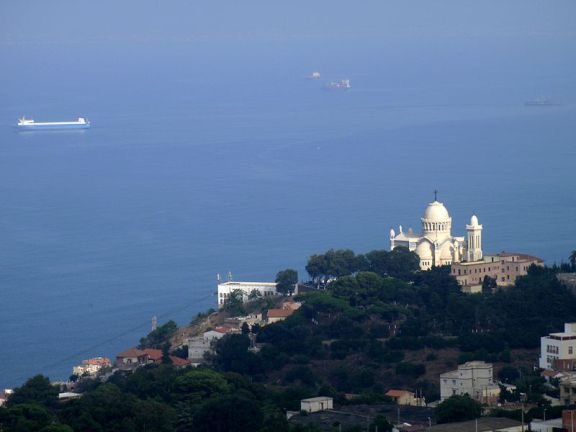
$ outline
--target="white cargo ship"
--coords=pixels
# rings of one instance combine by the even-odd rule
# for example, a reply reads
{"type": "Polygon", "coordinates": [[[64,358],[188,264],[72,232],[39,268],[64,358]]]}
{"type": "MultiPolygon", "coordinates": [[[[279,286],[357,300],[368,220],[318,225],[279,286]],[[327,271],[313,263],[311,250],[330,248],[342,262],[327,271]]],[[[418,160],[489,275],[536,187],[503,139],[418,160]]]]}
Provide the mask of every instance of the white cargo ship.
{"type": "Polygon", "coordinates": [[[350,80],[348,79],[341,79],[343,80],[333,81],[329,82],[326,86],[326,88],[330,90],[349,89],[351,88],[350,80]]]}
{"type": "Polygon", "coordinates": [[[37,122],[31,119],[27,119],[23,117],[18,120],[17,126],[19,129],[28,130],[53,129],[86,129],[90,128],[90,123],[85,117],[80,117],[75,121],[51,122],[37,122]]]}

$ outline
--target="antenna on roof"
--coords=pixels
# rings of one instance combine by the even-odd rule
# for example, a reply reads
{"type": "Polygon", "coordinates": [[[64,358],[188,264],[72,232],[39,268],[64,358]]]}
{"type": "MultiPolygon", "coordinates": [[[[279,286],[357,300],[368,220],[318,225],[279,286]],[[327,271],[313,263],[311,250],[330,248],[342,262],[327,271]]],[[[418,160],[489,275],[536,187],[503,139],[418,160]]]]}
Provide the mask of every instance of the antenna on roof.
{"type": "Polygon", "coordinates": [[[438,191],[436,190],[434,190],[434,201],[437,201],[437,195],[438,191]]]}
{"type": "Polygon", "coordinates": [[[228,274],[228,281],[232,281],[233,279],[231,271],[229,271],[228,274]]]}

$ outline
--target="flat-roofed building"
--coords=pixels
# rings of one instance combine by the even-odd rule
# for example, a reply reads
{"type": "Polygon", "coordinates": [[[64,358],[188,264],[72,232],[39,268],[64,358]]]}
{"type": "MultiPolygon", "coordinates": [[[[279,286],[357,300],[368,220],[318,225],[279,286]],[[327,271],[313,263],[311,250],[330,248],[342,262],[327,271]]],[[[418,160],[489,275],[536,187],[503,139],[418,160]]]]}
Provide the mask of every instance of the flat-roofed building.
{"type": "Polygon", "coordinates": [[[277,295],[276,283],[272,282],[246,282],[228,281],[218,284],[217,290],[218,302],[218,307],[222,308],[227,300],[233,292],[238,291],[242,292],[242,298],[245,303],[251,296],[258,297],[268,297],[277,295]]]}
{"type": "Polygon", "coordinates": [[[576,366],[576,323],[565,323],[563,332],[553,333],[541,338],[541,349],[539,363],[539,367],[543,369],[562,370],[573,370],[576,366]]]}
{"type": "Polygon", "coordinates": [[[441,400],[443,401],[454,395],[463,395],[467,394],[472,398],[483,403],[492,404],[497,400],[500,393],[500,389],[493,379],[493,365],[482,361],[471,361],[458,366],[457,370],[447,372],[440,375],[441,400]]]}
{"type": "Polygon", "coordinates": [[[107,358],[103,357],[97,357],[83,360],[81,365],[73,366],[73,375],[81,376],[84,375],[94,375],[98,373],[102,368],[111,367],[112,365],[111,361],[107,358]]]}
{"type": "Polygon", "coordinates": [[[476,293],[481,292],[484,278],[487,276],[495,280],[498,287],[505,287],[513,285],[518,277],[526,275],[531,265],[543,266],[543,260],[534,256],[524,254],[503,252],[493,255],[485,255],[481,259],[474,261],[464,261],[451,264],[451,274],[455,277],[462,288],[462,291],[469,293],[476,293]]]}
{"type": "Polygon", "coordinates": [[[329,409],[333,409],[333,397],[327,397],[321,396],[319,397],[310,398],[301,400],[301,411],[309,412],[309,413],[327,410],[329,409]]]}

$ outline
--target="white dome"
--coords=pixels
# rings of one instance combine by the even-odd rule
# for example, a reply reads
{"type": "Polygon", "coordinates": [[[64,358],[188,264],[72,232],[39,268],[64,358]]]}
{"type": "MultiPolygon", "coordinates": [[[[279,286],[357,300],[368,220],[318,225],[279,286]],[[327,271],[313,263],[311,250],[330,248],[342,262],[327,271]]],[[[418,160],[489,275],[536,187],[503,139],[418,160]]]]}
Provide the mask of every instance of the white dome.
{"type": "Polygon", "coordinates": [[[449,214],[447,210],[443,204],[437,201],[435,201],[428,204],[427,208],[425,210],[424,215],[422,219],[428,222],[446,222],[450,220],[449,214]]]}
{"type": "Polygon", "coordinates": [[[418,245],[415,251],[418,256],[419,256],[421,260],[428,260],[432,259],[433,255],[432,250],[432,245],[425,241],[418,245]]]}
{"type": "Polygon", "coordinates": [[[470,225],[473,226],[478,226],[479,224],[479,223],[478,219],[476,215],[472,215],[471,219],[470,220],[470,225]]]}

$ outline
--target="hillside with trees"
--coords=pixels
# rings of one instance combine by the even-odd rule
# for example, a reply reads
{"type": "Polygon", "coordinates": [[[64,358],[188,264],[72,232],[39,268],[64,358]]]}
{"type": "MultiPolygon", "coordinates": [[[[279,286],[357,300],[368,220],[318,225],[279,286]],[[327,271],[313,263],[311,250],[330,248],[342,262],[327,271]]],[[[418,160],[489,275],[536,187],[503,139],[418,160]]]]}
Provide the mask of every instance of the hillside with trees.
{"type": "MultiPolygon", "coordinates": [[[[539,377],[521,366],[535,362],[540,336],[562,328],[563,323],[576,320],[576,298],[555,278],[560,268],[534,267],[512,287],[471,295],[462,293],[446,267],[419,272],[417,256],[399,247],[391,252],[376,250],[360,256],[349,250],[333,250],[310,257],[306,268],[311,278],[310,289],[295,297],[303,306],[286,320],[261,327],[243,328],[242,333],[227,335],[218,341],[206,367],[177,369],[168,364],[145,366],[128,375],[117,373],[106,381],[82,380],[83,397],[63,403],[58,402],[57,393],[44,376],[34,377],[16,391],[5,407],[0,407],[0,428],[4,431],[189,431],[285,431],[316,430],[313,426],[289,425],[285,415],[286,410],[298,411],[301,398],[332,395],[339,404],[390,403],[384,394],[389,388],[405,388],[423,394],[428,401],[439,399],[438,375],[465,361],[482,360],[496,363],[500,379],[518,384],[517,394],[503,394],[509,400],[518,400],[519,392],[525,392],[527,400],[539,403],[545,390],[539,377]]],[[[474,415],[479,407],[463,398],[441,406],[437,413],[437,421],[453,421],[474,415]]],[[[140,347],[157,347],[167,351],[166,343],[177,330],[175,323],[170,322],[141,339],[140,347]]],[[[294,269],[278,273],[277,281],[288,294],[294,283],[294,269]]],[[[233,297],[233,305],[222,313],[245,311],[246,306],[233,297]]],[[[198,324],[209,316],[200,315],[194,321],[198,324]]]]}

